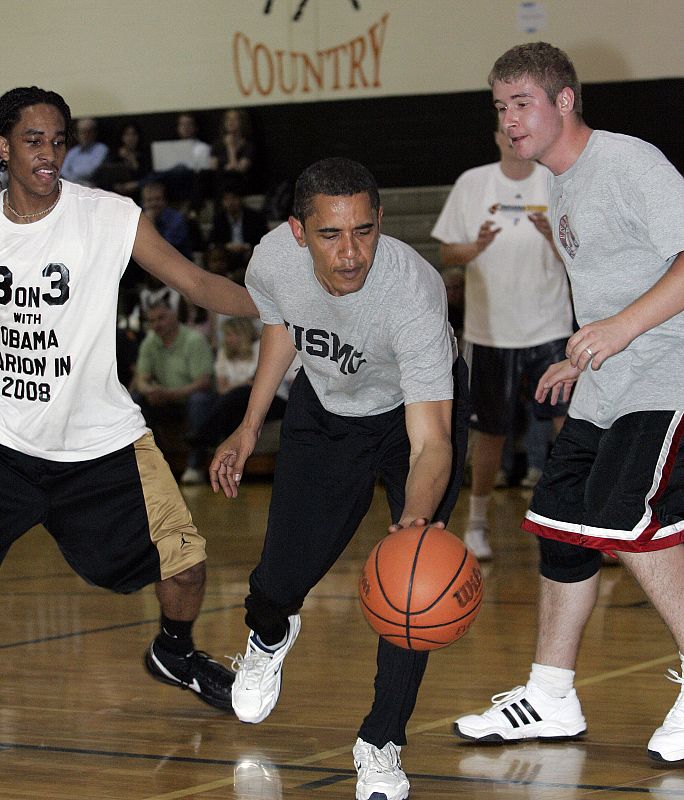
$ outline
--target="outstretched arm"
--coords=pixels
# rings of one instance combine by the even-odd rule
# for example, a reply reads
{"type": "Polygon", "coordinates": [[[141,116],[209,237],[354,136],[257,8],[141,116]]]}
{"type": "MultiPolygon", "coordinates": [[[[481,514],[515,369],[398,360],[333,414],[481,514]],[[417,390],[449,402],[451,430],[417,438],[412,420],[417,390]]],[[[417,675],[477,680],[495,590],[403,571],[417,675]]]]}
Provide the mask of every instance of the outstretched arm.
{"type": "Polygon", "coordinates": [[[241,424],[225,441],[218,446],[209,469],[210,480],[214,493],[222,489],[226,497],[236,497],[246,460],[252,452],[260,434],[268,411],[280,384],[294,358],[296,350],[284,325],[265,325],[261,337],[258,364],[246,412],[241,424]]]}
{"type": "Polygon", "coordinates": [[[236,316],[257,317],[258,312],[246,289],[240,286],[227,278],[207,272],[188,260],[163,239],[145,215],[141,214],[133,249],[133,257],[137,263],[165,284],[175,289],[196,305],[224,314],[236,316]]]}
{"type": "MultiPolygon", "coordinates": [[[[451,435],[451,416],[452,400],[410,403],[405,408],[407,432],[411,446],[409,472],[406,483],[404,509],[398,524],[390,526],[390,532],[402,527],[428,524],[439,505],[447,486],[450,474],[452,454],[451,435]]],[[[444,523],[438,523],[442,528],[444,523]]]]}

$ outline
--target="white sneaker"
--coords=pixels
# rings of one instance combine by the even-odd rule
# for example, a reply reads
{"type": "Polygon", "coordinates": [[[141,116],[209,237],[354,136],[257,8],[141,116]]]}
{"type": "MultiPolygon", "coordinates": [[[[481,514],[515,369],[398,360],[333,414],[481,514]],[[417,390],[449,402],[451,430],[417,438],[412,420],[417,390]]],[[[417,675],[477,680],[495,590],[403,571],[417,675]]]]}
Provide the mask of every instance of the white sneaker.
{"type": "Polygon", "coordinates": [[[493,555],[491,547],[488,540],[488,532],[486,528],[476,528],[465,531],[464,542],[466,546],[480,562],[488,561],[492,559],[493,555]]]}
{"type": "Polygon", "coordinates": [[[181,475],[180,482],[183,485],[198,485],[206,482],[206,478],[203,472],[197,468],[187,467],[181,475]]]}
{"type": "Polygon", "coordinates": [[[401,768],[400,752],[401,747],[389,742],[381,749],[358,738],[353,748],[353,755],[358,777],[356,788],[356,800],[406,800],[409,795],[409,782],[405,773],[401,768]]]}
{"type": "Polygon", "coordinates": [[[668,669],[668,679],[683,685],[674,704],[666,716],[662,724],[653,734],[647,746],[649,758],[659,762],[675,762],[684,760],[684,675],[680,676],[675,670],[668,669]]]}
{"type": "Polygon", "coordinates": [[[239,654],[232,659],[232,667],[236,675],[232,688],[232,708],[240,721],[252,723],[259,723],[267,717],[276,705],[280,692],[282,677],[282,664],[286,655],[292,647],[299,633],[301,626],[300,615],[289,616],[289,628],[285,642],[274,651],[266,651],[257,643],[255,634],[251,631],[248,641],[245,655],[239,654]]]}
{"type": "Polygon", "coordinates": [[[542,470],[536,467],[530,467],[525,475],[520,482],[521,487],[528,488],[534,488],[538,482],[542,474],[542,470]]]}
{"type": "Polygon", "coordinates": [[[574,688],[564,698],[553,698],[537,687],[529,683],[492,697],[492,707],[480,715],[467,715],[454,721],[454,732],[463,738],[480,742],[497,742],[539,739],[563,740],[576,738],[586,733],[586,723],[574,688]]]}
{"type": "Polygon", "coordinates": [[[494,484],[494,488],[508,488],[509,484],[509,476],[503,469],[499,469],[496,474],[494,484]]]}

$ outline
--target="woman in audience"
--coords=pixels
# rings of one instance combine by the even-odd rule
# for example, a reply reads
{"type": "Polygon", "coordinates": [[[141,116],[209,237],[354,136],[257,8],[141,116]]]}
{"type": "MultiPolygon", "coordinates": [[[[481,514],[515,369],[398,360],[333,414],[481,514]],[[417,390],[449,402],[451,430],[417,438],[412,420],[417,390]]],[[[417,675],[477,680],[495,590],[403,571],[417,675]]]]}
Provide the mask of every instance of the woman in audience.
{"type": "Polygon", "coordinates": [[[151,171],[151,159],[149,149],[143,145],[140,130],[134,123],[127,123],[121,130],[118,143],[115,149],[113,163],[123,166],[127,171],[126,179],[115,183],[112,188],[117,193],[132,197],[139,202],[140,181],[151,171]]]}
{"type": "MultiPolygon", "coordinates": [[[[245,415],[258,360],[259,348],[259,334],[251,319],[231,317],[223,320],[221,325],[222,343],[218,350],[214,368],[216,383],[217,397],[211,412],[197,433],[197,440],[192,444],[214,447],[235,430],[245,415]]],[[[266,422],[281,419],[284,415],[290,385],[294,377],[293,370],[297,367],[291,367],[282,383],[266,417],[266,422]]]]}
{"type": "Polygon", "coordinates": [[[251,125],[249,115],[245,109],[227,109],[223,115],[221,138],[213,144],[211,151],[210,168],[221,174],[230,173],[242,178],[245,186],[250,188],[250,181],[253,171],[255,156],[255,147],[251,139],[251,125]]]}

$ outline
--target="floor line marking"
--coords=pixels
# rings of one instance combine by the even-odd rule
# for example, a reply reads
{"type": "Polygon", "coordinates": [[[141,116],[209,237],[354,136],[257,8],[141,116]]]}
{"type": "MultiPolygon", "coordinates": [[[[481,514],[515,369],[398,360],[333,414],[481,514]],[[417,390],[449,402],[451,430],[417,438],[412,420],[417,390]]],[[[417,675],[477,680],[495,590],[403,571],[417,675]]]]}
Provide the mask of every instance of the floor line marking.
{"type": "MultiPolygon", "coordinates": [[[[575,685],[580,687],[595,684],[669,663],[678,658],[678,654],[669,654],[658,658],[640,662],[624,668],[603,672],[577,681],[575,685]]],[[[234,776],[215,782],[172,792],[168,794],[151,796],[142,800],[176,800],[187,797],[193,797],[216,788],[234,785],[234,776]]],[[[320,752],[315,754],[286,762],[287,767],[305,766],[317,763],[349,752],[350,747],[346,746],[320,752]]],[[[415,735],[431,731],[442,726],[453,722],[454,717],[450,716],[418,725],[410,725],[407,730],[408,735],[415,735]]],[[[617,787],[597,787],[586,785],[585,789],[600,789],[614,791],[649,792],[648,789],[617,787]]],[[[488,707],[465,713],[481,713],[488,707]]],[[[338,771],[331,768],[331,772],[338,771]]]]}
{"type": "MultiPolygon", "coordinates": [[[[105,633],[123,629],[139,627],[146,625],[159,623],[159,617],[134,621],[114,625],[68,632],[69,633],[56,634],[31,640],[23,640],[2,644],[0,644],[0,650],[15,648],[23,646],[38,644],[101,633],[105,633]]],[[[236,603],[236,604],[201,610],[198,618],[204,615],[222,612],[244,607],[242,603],[236,603]]]]}

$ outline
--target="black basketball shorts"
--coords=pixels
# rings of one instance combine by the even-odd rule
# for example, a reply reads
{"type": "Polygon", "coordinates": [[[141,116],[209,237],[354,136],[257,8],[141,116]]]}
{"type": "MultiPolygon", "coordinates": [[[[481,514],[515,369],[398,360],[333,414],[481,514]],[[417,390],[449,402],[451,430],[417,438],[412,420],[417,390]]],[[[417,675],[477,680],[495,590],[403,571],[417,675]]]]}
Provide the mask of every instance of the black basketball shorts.
{"type": "Polygon", "coordinates": [[[188,509],[166,462],[155,444],[151,433],[147,433],[134,443],[106,456],[80,462],[57,462],[34,457],[0,446],[0,562],[14,541],[35,525],[42,524],[55,540],[68,563],[86,582],[124,593],[134,591],[150,583],[173,576],[205,560],[205,541],[197,532],[188,509]]]}
{"type": "Polygon", "coordinates": [[[549,419],[566,415],[569,404],[560,402],[552,406],[548,400],[541,404],[533,399],[538,381],[551,364],[565,359],[565,347],[568,339],[559,339],[532,347],[520,348],[500,348],[471,344],[470,393],[472,409],[471,428],[493,435],[505,435],[511,432],[522,388],[532,401],[533,414],[539,419],[549,419]]]}
{"type": "Polygon", "coordinates": [[[543,537],[606,551],[644,552],[667,548],[684,541],[684,448],[681,443],[684,432],[684,411],[644,411],[631,413],[617,419],[609,429],[602,429],[587,421],[568,417],[556,440],[522,525],[523,529],[543,537]]]}

